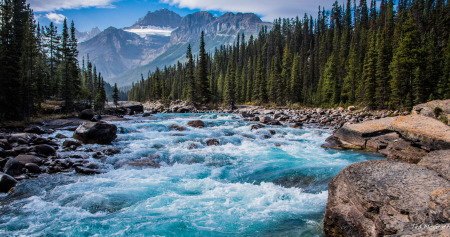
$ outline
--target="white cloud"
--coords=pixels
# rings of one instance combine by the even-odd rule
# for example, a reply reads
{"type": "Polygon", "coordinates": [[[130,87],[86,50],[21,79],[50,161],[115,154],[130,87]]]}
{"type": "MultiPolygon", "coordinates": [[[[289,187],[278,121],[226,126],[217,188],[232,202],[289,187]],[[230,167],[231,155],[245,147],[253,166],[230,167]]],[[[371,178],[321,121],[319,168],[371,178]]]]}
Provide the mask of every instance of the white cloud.
{"type": "Polygon", "coordinates": [[[58,10],[69,9],[75,9],[91,7],[108,8],[114,7],[112,3],[120,0],[28,0],[32,9],[36,12],[46,12],[58,10]]]}
{"type": "MultiPolygon", "coordinates": [[[[330,10],[332,5],[336,0],[317,0],[313,1],[309,0],[234,0],[160,0],[160,2],[176,6],[182,8],[209,10],[214,10],[224,12],[230,11],[233,12],[252,12],[261,16],[264,21],[272,21],[277,18],[294,17],[298,16],[302,18],[306,12],[309,15],[317,16],[319,6],[324,6],[326,10],[330,10]]],[[[339,0],[340,4],[344,4],[345,0],[339,0]]]]}
{"type": "Polygon", "coordinates": [[[51,21],[57,24],[61,24],[64,20],[66,17],[64,15],[51,12],[52,13],[48,13],[44,16],[47,18],[51,21]]]}

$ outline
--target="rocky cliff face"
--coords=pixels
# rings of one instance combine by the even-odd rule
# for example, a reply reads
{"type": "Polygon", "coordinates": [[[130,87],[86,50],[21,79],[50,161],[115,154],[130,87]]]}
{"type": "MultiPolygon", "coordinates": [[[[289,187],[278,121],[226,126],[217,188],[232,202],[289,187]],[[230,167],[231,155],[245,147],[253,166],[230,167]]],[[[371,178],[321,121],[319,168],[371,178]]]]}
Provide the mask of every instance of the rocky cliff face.
{"type": "Polygon", "coordinates": [[[146,27],[151,26],[162,27],[177,28],[180,24],[182,17],[177,14],[173,12],[166,9],[162,9],[154,12],[148,12],[147,15],[142,18],[141,18],[133,25],[130,27],[133,28],[146,27]]]}
{"type": "MultiPolygon", "coordinates": [[[[388,118],[356,124],[346,125],[334,132],[332,137],[327,139],[328,144],[324,146],[341,149],[361,149],[377,151],[387,156],[388,160],[362,162],[349,166],[331,181],[329,185],[329,193],[324,222],[324,229],[327,236],[403,236],[407,235],[422,236],[450,236],[450,127],[438,120],[417,114],[388,118]]],[[[449,108],[443,107],[444,112],[449,108]]]]}

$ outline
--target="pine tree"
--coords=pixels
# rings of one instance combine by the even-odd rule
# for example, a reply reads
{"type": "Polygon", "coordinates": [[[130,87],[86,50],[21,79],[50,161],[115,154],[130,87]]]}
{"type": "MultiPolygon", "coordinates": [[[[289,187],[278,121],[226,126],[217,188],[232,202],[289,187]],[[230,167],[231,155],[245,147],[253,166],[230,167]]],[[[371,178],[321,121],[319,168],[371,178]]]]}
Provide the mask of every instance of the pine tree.
{"type": "Polygon", "coordinates": [[[301,75],[300,71],[299,62],[299,56],[300,55],[296,54],[293,61],[292,66],[291,72],[290,89],[290,100],[292,103],[296,103],[301,101],[301,98],[303,98],[302,91],[302,87],[303,83],[302,83],[300,75],[301,75]]]}
{"type": "Polygon", "coordinates": [[[204,34],[203,30],[201,34],[200,45],[200,49],[199,58],[198,69],[197,78],[196,89],[197,87],[196,94],[198,95],[197,99],[201,104],[205,104],[209,102],[210,101],[210,97],[208,79],[207,74],[208,76],[208,66],[207,57],[208,57],[205,50],[205,43],[204,34]]]}
{"type": "Polygon", "coordinates": [[[119,103],[118,104],[119,100],[119,91],[117,85],[117,83],[114,84],[112,99],[113,97],[113,102],[116,107],[117,107],[119,103]]]}
{"type": "Polygon", "coordinates": [[[364,83],[364,103],[370,108],[375,108],[376,103],[375,99],[376,81],[376,67],[377,63],[376,38],[375,32],[371,31],[369,37],[371,40],[369,43],[369,48],[367,51],[366,56],[364,60],[363,77],[362,79],[364,83]]]}
{"type": "Polygon", "coordinates": [[[195,67],[191,49],[191,45],[189,43],[186,55],[186,57],[188,61],[186,67],[186,71],[187,91],[187,101],[192,102],[196,101],[195,90],[195,86],[194,67],[195,67]]]}

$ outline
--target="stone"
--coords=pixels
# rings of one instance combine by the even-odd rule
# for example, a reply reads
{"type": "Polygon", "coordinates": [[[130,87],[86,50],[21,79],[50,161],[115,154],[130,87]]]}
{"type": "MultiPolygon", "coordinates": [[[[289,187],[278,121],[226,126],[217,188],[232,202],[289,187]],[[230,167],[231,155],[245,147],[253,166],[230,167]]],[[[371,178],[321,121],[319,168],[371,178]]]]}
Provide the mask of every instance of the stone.
{"type": "Polygon", "coordinates": [[[10,143],[27,144],[28,144],[29,140],[30,139],[29,134],[25,133],[21,133],[17,134],[12,134],[12,135],[8,137],[8,142],[10,143]]]}
{"type": "Polygon", "coordinates": [[[290,127],[295,128],[302,128],[303,127],[303,123],[301,122],[296,122],[290,127]]]}
{"type": "MultiPolygon", "coordinates": [[[[352,164],[340,172],[329,184],[328,201],[324,221],[324,231],[326,236],[384,236],[389,235],[402,236],[407,233],[418,233],[414,226],[423,224],[434,225],[450,222],[449,210],[450,206],[450,181],[440,176],[434,171],[422,166],[401,162],[382,160],[380,161],[368,161],[352,164]]],[[[432,236],[425,229],[422,236],[432,236]]]]}
{"type": "Polygon", "coordinates": [[[3,170],[6,174],[13,176],[17,176],[23,174],[23,170],[24,166],[21,162],[18,161],[13,159],[9,159],[6,163],[3,170]]]}
{"type": "Polygon", "coordinates": [[[68,138],[70,139],[66,139],[63,143],[63,147],[68,148],[72,147],[73,145],[76,148],[82,146],[81,142],[75,139],[74,139],[68,138]]]}
{"type": "Polygon", "coordinates": [[[47,132],[41,127],[36,125],[31,125],[27,127],[24,130],[25,133],[44,134],[47,132]]]}
{"type": "Polygon", "coordinates": [[[251,126],[251,130],[256,130],[266,127],[264,125],[260,124],[254,124],[251,126]]]}
{"type": "Polygon", "coordinates": [[[81,174],[90,175],[99,174],[103,174],[107,172],[96,169],[92,169],[81,166],[76,166],[75,169],[76,173],[81,174]]]}
{"type": "Polygon", "coordinates": [[[347,110],[350,111],[355,111],[356,109],[356,107],[354,106],[348,106],[347,110]]]}
{"type": "Polygon", "coordinates": [[[32,155],[18,155],[13,159],[25,165],[29,163],[40,165],[43,163],[43,160],[40,158],[36,156],[32,155]]]}
{"type": "Polygon", "coordinates": [[[46,138],[42,137],[37,137],[33,139],[32,138],[32,143],[36,144],[37,145],[46,144],[57,145],[54,142],[50,141],[46,138]]]}
{"type": "Polygon", "coordinates": [[[62,134],[57,134],[55,137],[58,139],[63,139],[68,138],[68,137],[62,134]]]}
{"type": "Polygon", "coordinates": [[[440,150],[438,151],[433,151],[424,156],[418,164],[419,165],[424,166],[435,171],[444,178],[448,180],[450,180],[450,150],[440,150]]]}
{"type": "Polygon", "coordinates": [[[388,159],[398,160],[416,164],[417,163],[428,153],[424,150],[414,146],[413,145],[412,143],[403,139],[396,139],[396,140],[390,143],[389,144],[385,149],[379,150],[380,153],[387,156],[388,159]]]}
{"type": "Polygon", "coordinates": [[[214,138],[210,139],[208,139],[206,140],[206,144],[209,146],[218,146],[220,144],[219,140],[218,140],[214,138]]]}
{"type": "Polygon", "coordinates": [[[15,147],[12,149],[15,153],[16,154],[21,154],[28,153],[30,151],[30,147],[26,145],[22,145],[15,147]]]}
{"type": "Polygon", "coordinates": [[[255,115],[247,112],[242,112],[241,115],[243,118],[251,118],[255,117],[255,115]]]}
{"type": "Polygon", "coordinates": [[[12,149],[12,147],[10,143],[5,139],[0,139],[0,148],[2,148],[6,150],[8,150],[12,149]]]}
{"type": "Polygon", "coordinates": [[[203,128],[205,125],[203,121],[199,120],[193,120],[195,121],[190,121],[186,124],[189,126],[197,128],[203,128]]]}
{"type": "Polygon", "coordinates": [[[435,108],[440,108],[442,111],[440,115],[445,115],[443,116],[450,114],[450,99],[446,100],[435,100],[422,104],[417,105],[413,107],[412,112],[412,114],[425,116],[433,118],[436,118],[436,114],[434,113],[435,108]]]}
{"type": "Polygon", "coordinates": [[[25,167],[29,173],[40,174],[42,172],[39,166],[33,163],[29,163],[25,164],[25,167]]]}
{"type": "Polygon", "coordinates": [[[366,141],[365,149],[368,151],[373,151],[377,152],[378,151],[386,148],[389,144],[394,142],[399,139],[400,139],[400,137],[396,132],[392,132],[387,134],[379,136],[378,136],[371,138],[366,141]]]}
{"type": "Polygon", "coordinates": [[[410,115],[406,116],[401,116],[396,118],[392,123],[390,129],[399,133],[404,138],[421,144],[427,147],[432,150],[441,150],[450,149],[450,126],[446,125],[441,122],[437,120],[432,118],[419,115],[410,115]]]}
{"type": "Polygon", "coordinates": [[[84,109],[86,110],[81,111],[79,115],[79,118],[85,120],[91,120],[94,116],[94,111],[90,109],[84,109]]]}
{"type": "Polygon", "coordinates": [[[116,132],[117,134],[117,125],[111,124],[104,122],[85,122],[78,127],[75,131],[73,137],[78,140],[86,144],[109,144],[117,137],[116,132]]]}
{"type": "Polygon", "coordinates": [[[106,149],[102,151],[103,153],[104,154],[109,156],[113,156],[113,155],[121,153],[121,150],[116,148],[109,148],[107,149],[106,149]]]}
{"type": "Polygon", "coordinates": [[[7,193],[15,186],[17,182],[14,178],[9,175],[5,174],[1,172],[0,173],[0,192],[5,193],[7,193]]]}
{"type": "Polygon", "coordinates": [[[187,130],[186,129],[185,127],[175,124],[172,124],[170,127],[170,130],[183,131],[187,130]]]}
{"type": "Polygon", "coordinates": [[[34,147],[35,151],[39,154],[45,156],[51,156],[56,155],[56,150],[55,148],[51,146],[46,144],[41,144],[43,145],[38,145],[34,147]]]}

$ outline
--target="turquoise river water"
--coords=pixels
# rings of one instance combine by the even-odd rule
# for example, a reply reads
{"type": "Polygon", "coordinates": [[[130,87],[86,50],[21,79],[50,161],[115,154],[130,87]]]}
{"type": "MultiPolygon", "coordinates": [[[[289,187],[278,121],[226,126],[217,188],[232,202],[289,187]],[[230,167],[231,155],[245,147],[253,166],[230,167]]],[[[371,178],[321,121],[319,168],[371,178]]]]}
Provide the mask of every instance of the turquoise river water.
{"type": "MultiPolygon", "coordinates": [[[[115,123],[119,128],[118,138],[113,144],[122,153],[101,159],[87,158],[91,163],[95,163],[108,173],[92,176],[84,176],[73,173],[42,175],[37,178],[21,182],[13,195],[0,195],[0,236],[322,236],[322,222],[327,199],[328,182],[344,168],[355,162],[383,158],[377,154],[327,150],[320,147],[332,131],[315,128],[294,129],[287,126],[272,126],[251,131],[252,122],[246,122],[238,115],[204,114],[158,114],[150,117],[115,123]],[[127,161],[149,159],[160,164],[161,168],[129,166],[127,161]],[[204,121],[206,128],[193,128],[186,126],[187,122],[197,119],[204,121]],[[207,138],[216,138],[221,143],[217,146],[206,146],[207,138]],[[186,127],[187,131],[174,131],[169,128],[174,124],[186,127]],[[269,130],[274,130],[276,135],[271,135],[269,130]]],[[[71,131],[57,131],[66,135],[71,136],[71,131]]],[[[97,145],[90,145],[93,151],[101,148],[97,145]]]]}

